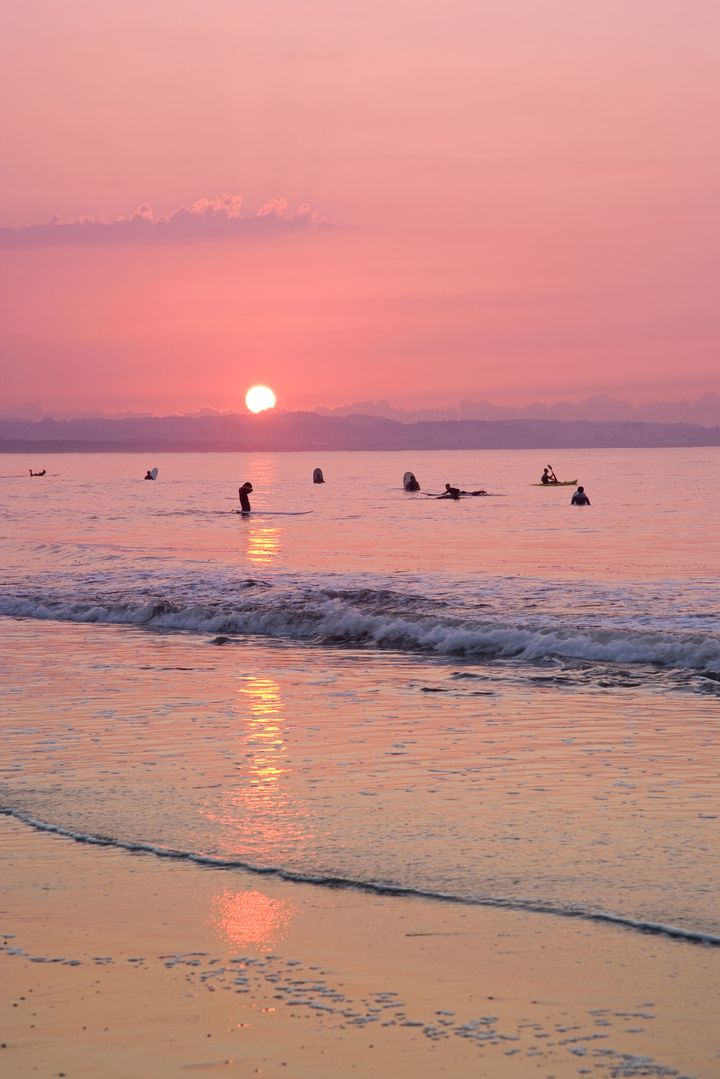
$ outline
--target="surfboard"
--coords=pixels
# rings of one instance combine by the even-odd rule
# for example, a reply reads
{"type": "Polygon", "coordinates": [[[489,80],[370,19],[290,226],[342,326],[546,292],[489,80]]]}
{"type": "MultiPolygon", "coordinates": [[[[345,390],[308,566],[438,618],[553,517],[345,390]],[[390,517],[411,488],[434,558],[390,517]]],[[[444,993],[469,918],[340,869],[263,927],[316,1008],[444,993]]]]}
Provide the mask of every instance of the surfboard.
{"type": "Polygon", "coordinates": [[[572,486],[576,486],[578,481],[576,479],[569,481],[560,481],[546,484],[542,483],[537,483],[531,484],[532,486],[553,488],[555,487],[572,486]]]}
{"type": "Polygon", "coordinates": [[[157,479],[159,468],[155,467],[150,470],[150,474],[153,480],[157,479]]]}
{"type": "Polygon", "coordinates": [[[313,512],[313,510],[299,511],[283,511],[261,510],[255,510],[245,511],[241,509],[238,509],[233,512],[246,516],[294,516],[305,515],[313,512]]]}

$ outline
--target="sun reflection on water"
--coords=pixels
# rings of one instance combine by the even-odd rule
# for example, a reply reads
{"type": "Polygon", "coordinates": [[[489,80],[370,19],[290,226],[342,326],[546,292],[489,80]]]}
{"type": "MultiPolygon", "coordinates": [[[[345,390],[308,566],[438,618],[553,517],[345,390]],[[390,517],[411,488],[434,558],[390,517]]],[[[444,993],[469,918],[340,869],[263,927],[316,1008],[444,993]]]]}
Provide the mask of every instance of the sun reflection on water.
{"type": "Polygon", "coordinates": [[[267,567],[277,562],[280,548],[280,531],[277,527],[257,526],[250,524],[247,536],[247,557],[249,562],[257,566],[267,567]]]}
{"type": "Polygon", "coordinates": [[[293,774],[288,759],[281,692],[278,684],[273,678],[252,675],[243,678],[238,689],[235,708],[243,727],[236,753],[238,779],[220,795],[219,805],[205,809],[206,818],[218,827],[217,840],[222,849],[254,864],[266,866],[285,865],[290,856],[294,860],[310,838],[307,826],[307,807],[288,789],[293,774]]]}

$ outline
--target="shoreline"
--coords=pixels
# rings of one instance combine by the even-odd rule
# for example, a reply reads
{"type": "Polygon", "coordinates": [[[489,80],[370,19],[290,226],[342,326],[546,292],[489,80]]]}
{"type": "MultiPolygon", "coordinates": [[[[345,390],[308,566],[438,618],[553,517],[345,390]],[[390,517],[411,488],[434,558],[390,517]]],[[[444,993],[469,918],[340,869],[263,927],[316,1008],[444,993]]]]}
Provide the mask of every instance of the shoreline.
{"type": "Polygon", "coordinates": [[[411,1070],[421,1076],[578,1076],[691,1076],[708,1079],[717,1073],[720,1050],[714,1024],[713,991],[720,963],[717,951],[599,926],[505,910],[446,906],[419,898],[374,896],[248,876],[245,872],[161,861],[39,833],[5,816],[0,827],[11,871],[2,904],[3,1062],[18,1079],[38,1074],[162,1077],[189,1071],[285,1076],[394,1075],[411,1070]]]}
{"type": "Polygon", "coordinates": [[[185,863],[216,870],[236,870],[250,877],[342,892],[354,892],[365,895],[401,899],[421,900],[442,905],[478,908],[567,919],[599,925],[607,925],[623,930],[704,947],[720,947],[720,936],[701,930],[696,931],[658,922],[645,921],[607,911],[557,907],[547,903],[524,901],[517,899],[465,897],[449,893],[437,893],[417,888],[334,876],[318,876],[277,867],[254,865],[244,860],[194,853],[137,841],[126,841],[101,835],[75,832],[71,829],[40,820],[22,811],[0,807],[0,816],[13,820],[37,832],[56,836],[90,847],[110,848],[135,855],[145,855],[167,861],[185,863]]]}

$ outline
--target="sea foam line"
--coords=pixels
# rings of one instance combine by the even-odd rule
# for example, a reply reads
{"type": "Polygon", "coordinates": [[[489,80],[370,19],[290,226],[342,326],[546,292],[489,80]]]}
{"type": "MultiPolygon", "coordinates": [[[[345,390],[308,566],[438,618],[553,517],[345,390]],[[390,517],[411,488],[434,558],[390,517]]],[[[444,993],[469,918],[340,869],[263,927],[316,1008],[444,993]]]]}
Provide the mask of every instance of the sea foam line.
{"type": "Polygon", "coordinates": [[[359,592],[354,601],[310,592],[294,598],[272,592],[261,598],[215,604],[158,598],[109,602],[102,598],[71,600],[17,596],[0,598],[0,614],[15,617],[68,622],[119,624],[166,631],[257,636],[333,645],[366,646],[429,654],[538,662],[550,658],[606,664],[639,664],[720,674],[720,641],[716,635],[677,633],[666,627],[642,628],[621,625],[598,627],[570,623],[556,617],[533,623],[516,614],[517,621],[498,620],[492,617],[479,619],[467,614],[443,617],[414,610],[391,612],[366,609],[364,593],[359,592]]]}
{"type": "Polygon", "coordinates": [[[405,898],[413,898],[469,906],[477,906],[526,913],[550,915],[609,925],[650,935],[657,935],[691,944],[720,947],[720,936],[655,922],[640,920],[610,912],[586,910],[582,908],[558,908],[548,904],[528,900],[491,897],[468,897],[382,882],[363,881],[337,876],[309,874],[273,866],[260,866],[238,859],[227,859],[138,842],[81,832],[35,818],[21,810],[0,806],[0,813],[39,831],[55,834],[79,843],[112,848],[132,853],[146,854],[165,859],[187,862],[210,868],[225,870],[238,869],[251,874],[276,878],[289,882],[336,889],[359,891],[367,894],[405,898]]]}

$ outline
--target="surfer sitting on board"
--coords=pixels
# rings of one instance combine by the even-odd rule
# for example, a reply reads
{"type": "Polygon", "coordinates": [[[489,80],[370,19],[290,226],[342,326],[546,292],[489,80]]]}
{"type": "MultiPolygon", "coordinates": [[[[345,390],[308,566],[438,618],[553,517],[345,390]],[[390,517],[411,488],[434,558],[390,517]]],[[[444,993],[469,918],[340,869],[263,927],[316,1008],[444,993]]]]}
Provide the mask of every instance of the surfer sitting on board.
{"type": "Polygon", "coordinates": [[[571,505],[588,506],[591,504],[589,498],[586,493],[583,486],[578,486],[571,499],[571,505]]]}
{"type": "Polygon", "coordinates": [[[31,468],[29,471],[31,477],[40,477],[45,475],[47,470],[43,469],[44,470],[37,472],[33,472],[31,468]]]}
{"type": "Polygon", "coordinates": [[[239,489],[239,498],[242,512],[251,512],[251,507],[249,499],[249,495],[253,490],[252,482],[246,481],[239,489]]]}
{"type": "Polygon", "coordinates": [[[541,483],[546,484],[551,484],[559,482],[550,464],[545,468],[541,478],[541,483]]]}

